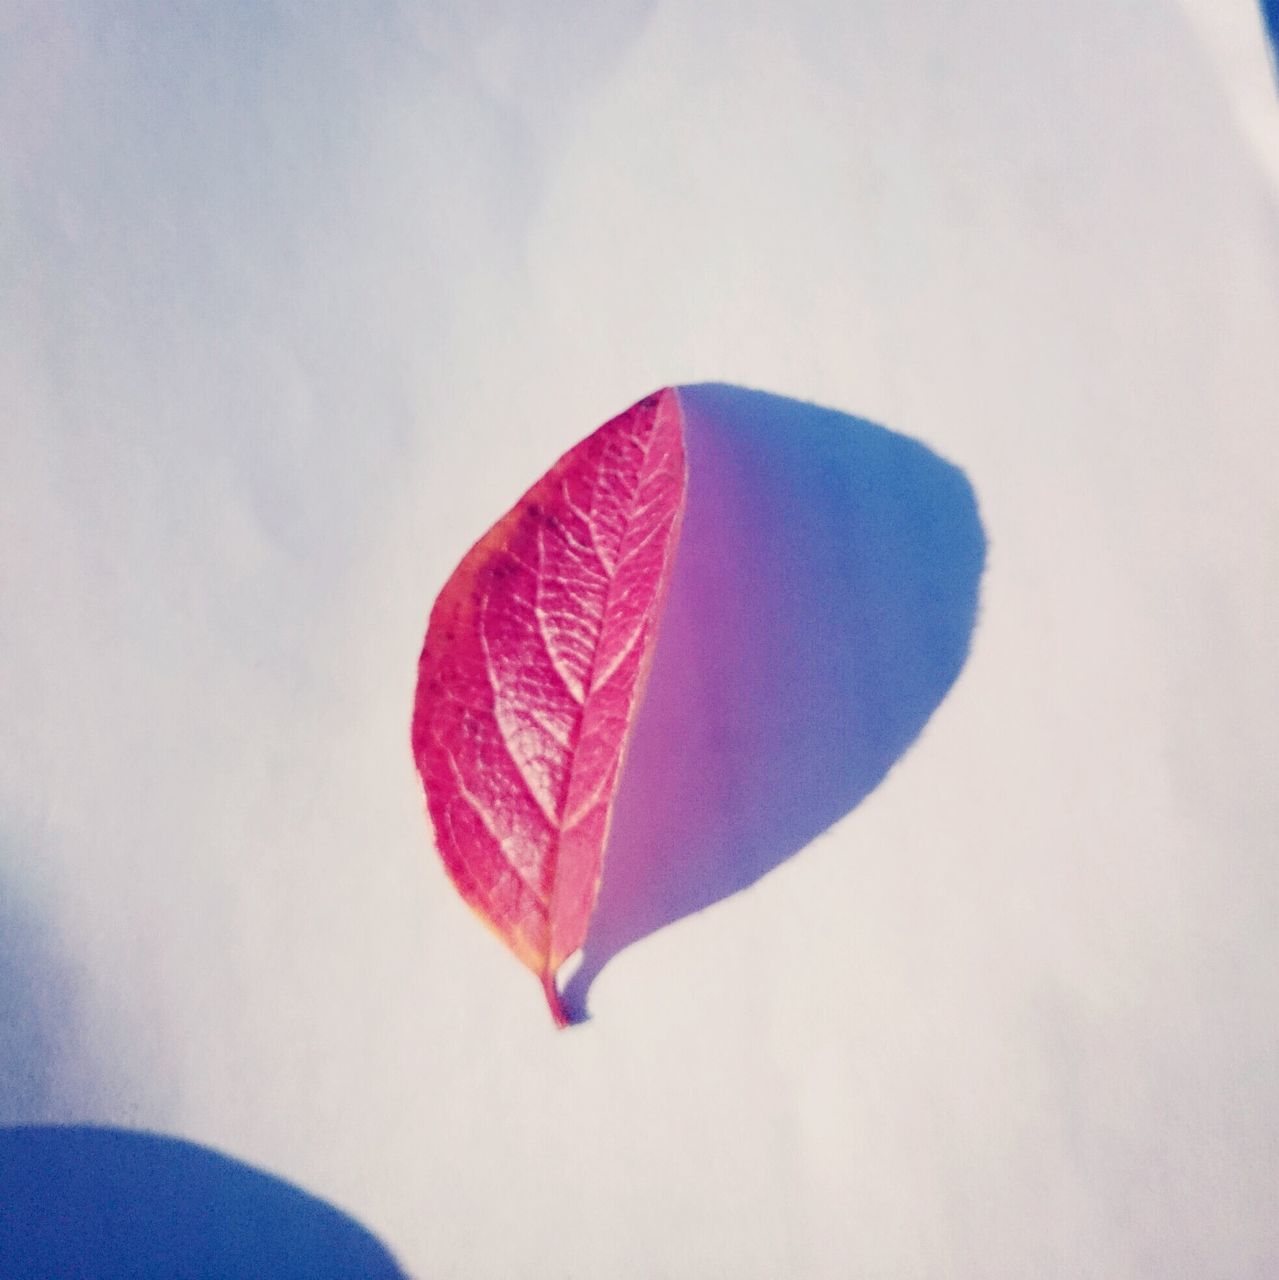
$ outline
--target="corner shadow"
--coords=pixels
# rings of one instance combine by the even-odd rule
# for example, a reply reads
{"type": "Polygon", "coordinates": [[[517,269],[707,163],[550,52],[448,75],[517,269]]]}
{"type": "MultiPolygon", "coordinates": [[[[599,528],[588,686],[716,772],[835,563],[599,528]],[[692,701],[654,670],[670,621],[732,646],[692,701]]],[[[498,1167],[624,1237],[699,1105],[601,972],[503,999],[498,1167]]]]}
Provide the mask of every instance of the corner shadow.
{"type": "Polygon", "coordinates": [[[42,1126],[0,1129],[0,1275],[106,1280],[124,1276],[144,1278],[207,1277],[222,1280],[265,1276],[303,1280],[400,1280],[403,1275],[388,1252],[364,1228],[334,1208],[287,1183],[195,1144],[154,1135],[111,1129],[42,1126]]]}
{"type": "Polygon", "coordinates": [[[1261,0],[1262,15],[1266,33],[1269,38],[1269,47],[1272,69],[1279,79],[1279,0],[1261,0]]]}
{"type": "Polygon", "coordinates": [[[686,417],[689,488],[684,528],[645,700],[639,713],[617,796],[601,891],[579,967],[566,985],[565,1006],[581,1021],[592,981],[619,951],[656,930],[745,888],[796,853],[861,802],[913,742],[962,669],[973,629],[986,544],[972,489],[961,471],[911,439],[844,413],[728,385],[704,384],[680,389],[686,417]]]}

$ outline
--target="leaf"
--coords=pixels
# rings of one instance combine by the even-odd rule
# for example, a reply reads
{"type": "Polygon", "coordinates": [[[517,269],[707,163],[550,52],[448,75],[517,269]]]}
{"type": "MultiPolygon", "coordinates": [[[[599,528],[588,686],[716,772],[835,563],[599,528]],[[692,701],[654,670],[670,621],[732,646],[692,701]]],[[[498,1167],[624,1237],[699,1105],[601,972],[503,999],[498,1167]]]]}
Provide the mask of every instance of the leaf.
{"type": "Polygon", "coordinates": [[[539,978],[557,1026],[568,1025],[554,979],[559,968],[583,943],[601,880],[604,848],[625,748],[645,684],[679,535],[686,488],[683,415],[677,391],[666,387],[605,424],[563,456],[465,556],[434,604],[421,654],[411,742],[439,850],[458,893],[539,978]]]}

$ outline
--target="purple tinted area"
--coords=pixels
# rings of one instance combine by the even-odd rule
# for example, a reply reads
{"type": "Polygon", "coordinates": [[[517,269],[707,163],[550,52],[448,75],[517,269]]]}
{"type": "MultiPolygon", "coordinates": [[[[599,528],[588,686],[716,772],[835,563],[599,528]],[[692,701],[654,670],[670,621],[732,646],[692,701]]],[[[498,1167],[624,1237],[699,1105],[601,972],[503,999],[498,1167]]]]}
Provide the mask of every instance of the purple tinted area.
{"type": "Polygon", "coordinates": [[[565,1003],[581,1019],[592,980],[615,954],[652,932],[748,887],[854,808],[914,741],[962,668],[973,630],[986,545],[972,489],[962,472],[913,440],[849,415],[741,388],[709,384],[680,389],[687,420],[689,491],[684,530],[649,684],[620,785],[600,896],[579,968],[568,984],[565,1003]]]}
{"type": "Polygon", "coordinates": [[[0,1129],[0,1276],[109,1280],[125,1277],[167,1280],[177,1277],[264,1278],[275,1280],[396,1280],[404,1275],[389,1254],[362,1226],[326,1203],[285,1182],[194,1144],[144,1133],[84,1127],[42,1126],[0,1129]]]}

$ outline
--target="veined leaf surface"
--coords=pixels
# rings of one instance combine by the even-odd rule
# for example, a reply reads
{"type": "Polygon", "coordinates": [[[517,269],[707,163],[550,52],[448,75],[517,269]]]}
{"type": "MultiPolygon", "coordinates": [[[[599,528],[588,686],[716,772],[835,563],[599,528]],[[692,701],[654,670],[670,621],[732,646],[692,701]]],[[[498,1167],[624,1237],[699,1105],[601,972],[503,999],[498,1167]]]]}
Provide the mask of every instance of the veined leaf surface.
{"type": "Polygon", "coordinates": [[[460,895],[539,978],[557,1025],[567,1024],[554,979],[558,969],[583,943],[600,883],[611,812],[627,740],[642,695],[678,540],[686,487],[683,416],[677,391],[667,387],[612,419],[564,455],[465,556],[434,604],[419,664],[411,740],[440,854],[460,895]]]}

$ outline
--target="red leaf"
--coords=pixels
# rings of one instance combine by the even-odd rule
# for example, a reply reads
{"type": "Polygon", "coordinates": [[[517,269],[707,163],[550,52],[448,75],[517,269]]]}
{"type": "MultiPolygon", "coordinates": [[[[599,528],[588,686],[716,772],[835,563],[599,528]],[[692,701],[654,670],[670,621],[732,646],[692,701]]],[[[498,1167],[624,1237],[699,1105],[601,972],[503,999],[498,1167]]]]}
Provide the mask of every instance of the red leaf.
{"type": "Polygon", "coordinates": [[[611,811],[627,740],[645,683],[678,539],[686,484],[682,412],[677,391],[667,387],[611,420],[563,456],[465,556],[434,604],[420,661],[412,731],[413,749],[442,859],[459,893],[539,978],[557,1025],[568,1024],[555,985],[556,970],[582,945],[597,896],[611,811]]]}

